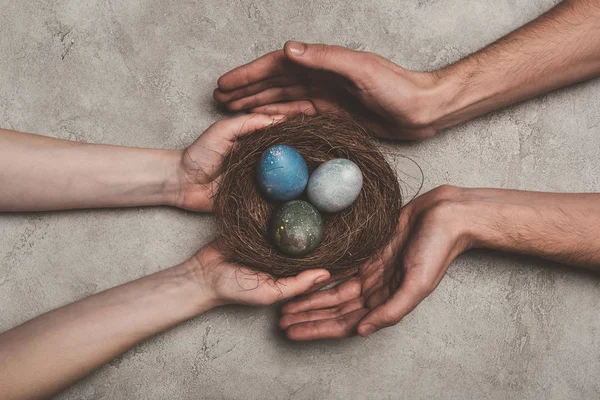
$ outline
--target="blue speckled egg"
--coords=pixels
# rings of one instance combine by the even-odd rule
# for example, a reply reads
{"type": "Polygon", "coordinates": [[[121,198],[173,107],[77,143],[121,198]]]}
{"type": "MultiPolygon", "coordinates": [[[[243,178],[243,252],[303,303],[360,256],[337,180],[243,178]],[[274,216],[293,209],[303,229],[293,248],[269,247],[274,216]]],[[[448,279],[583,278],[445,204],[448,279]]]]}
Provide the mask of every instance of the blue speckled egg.
{"type": "Polygon", "coordinates": [[[310,178],[307,189],[307,194],[310,201],[316,208],[323,212],[331,213],[340,211],[350,206],[358,197],[362,187],[363,181],[363,177],[360,168],[352,161],[345,159],[333,159],[322,164],[313,172],[310,178]]]}
{"type": "Polygon", "coordinates": [[[292,147],[285,145],[275,145],[268,148],[263,154],[257,168],[257,182],[260,189],[269,199],[277,201],[288,201],[299,197],[305,189],[308,181],[308,170],[307,165],[303,157],[292,147]]]}

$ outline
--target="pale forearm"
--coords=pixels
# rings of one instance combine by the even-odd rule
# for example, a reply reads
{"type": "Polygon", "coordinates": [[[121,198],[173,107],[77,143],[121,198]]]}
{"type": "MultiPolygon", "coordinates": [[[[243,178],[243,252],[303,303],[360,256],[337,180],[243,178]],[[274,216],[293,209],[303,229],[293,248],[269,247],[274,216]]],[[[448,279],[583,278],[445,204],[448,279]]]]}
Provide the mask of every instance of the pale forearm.
{"type": "Polygon", "coordinates": [[[600,194],[567,194],[530,192],[496,189],[465,189],[463,198],[459,201],[465,220],[466,230],[475,247],[494,249],[504,251],[535,255],[566,264],[584,266],[591,268],[600,267],[600,194]]]}
{"type": "Polygon", "coordinates": [[[567,85],[600,76],[600,0],[567,0],[537,19],[478,52],[436,73],[438,86],[434,92],[435,97],[439,102],[436,108],[437,118],[433,124],[437,130],[447,128],[500,108],[567,85]]]}
{"type": "Polygon", "coordinates": [[[3,398],[16,399],[46,397],[58,392],[138,343],[156,334],[205,311],[214,305],[198,284],[195,277],[193,265],[186,263],[138,280],[106,291],[45,314],[0,335],[0,383],[3,398]]]}
{"type": "Polygon", "coordinates": [[[181,152],[175,151],[131,148],[115,146],[87,144],[16,132],[0,130],[0,212],[31,211],[109,207],[119,207],[172,204],[176,199],[178,187],[176,164],[181,160],[181,152]]]}

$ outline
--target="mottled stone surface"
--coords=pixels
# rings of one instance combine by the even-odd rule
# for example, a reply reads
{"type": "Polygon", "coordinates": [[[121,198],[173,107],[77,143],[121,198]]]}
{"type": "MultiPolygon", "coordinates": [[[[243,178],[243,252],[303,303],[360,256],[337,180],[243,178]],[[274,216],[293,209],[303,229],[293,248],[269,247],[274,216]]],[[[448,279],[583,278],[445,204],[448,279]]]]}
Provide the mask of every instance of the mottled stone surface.
{"type": "Polygon", "coordinates": [[[292,147],[285,145],[274,145],[265,150],[257,166],[257,179],[258,185],[261,191],[267,198],[277,201],[287,201],[292,200],[300,196],[306,188],[309,176],[306,162],[302,156],[292,147]]]}
{"type": "MultiPolygon", "coordinates": [[[[600,277],[586,271],[568,269],[543,260],[488,252],[469,252],[455,261],[435,292],[398,325],[364,339],[294,343],[284,340],[276,329],[278,308],[221,307],[141,344],[56,397],[61,400],[268,399],[596,399],[600,390],[600,277]]],[[[191,143],[210,123],[226,115],[214,107],[211,94],[222,72],[282,46],[287,39],[332,43],[376,52],[406,67],[423,70],[440,67],[474,51],[549,9],[558,0],[383,0],[375,2],[337,0],[139,1],[0,0],[0,125],[4,127],[82,141],[145,147],[177,148],[191,143]]],[[[6,330],[48,310],[184,261],[215,236],[211,216],[162,207],[8,215],[0,215],[0,330],[6,330]]],[[[388,156],[400,178],[408,201],[423,178],[413,159],[423,171],[425,191],[442,184],[572,192],[600,192],[600,80],[561,90],[466,123],[425,142],[385,145],[388,156]]]]}
{"type": "Polygon", "coordinates": [[[363,182],[363,177],[359,167],[352,161],[345,159],[333,159],[322,164],[311,174],[307,188],[307,194],[310,201],[316,208],[323,212],[333,213],[338,212],[350,206],[356,199],[360,193],[363,182]]]}
{"type": "Polygon", "coordinates": [[[308,202],[300,200],[294,200],[284,204],[276,210],[270,222],[271,236],[273,243],[280,252],[290,256],[302,256],[310,254],[318,247],[323,235],[323,221],[317,209],[308,202]]]}

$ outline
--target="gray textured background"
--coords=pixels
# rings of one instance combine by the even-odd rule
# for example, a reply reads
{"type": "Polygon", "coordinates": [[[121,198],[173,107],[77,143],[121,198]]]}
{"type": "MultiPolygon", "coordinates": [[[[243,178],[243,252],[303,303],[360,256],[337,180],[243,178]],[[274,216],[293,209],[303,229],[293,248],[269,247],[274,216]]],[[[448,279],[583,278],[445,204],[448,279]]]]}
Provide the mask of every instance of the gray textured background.
{"type": "MultiPolygon", "coordinates": [[[[549,9],[557,0],[386,0],[370,2],[241,0],[233,1],[22,1],[0,0],[0,127],[76,140],[134,146],[177,148],[189,143],[220,115],[210,98],[217,78],[222,72],[281,46],[286,39],[333,43],[377,52],[402,65],[417,69],[434,69],[462,57],[549,9]]],[[[401,324],[365,339],[290,344],[276,332],[277,310],[228,307],[208,313],[140,345],[62,394],[59,399],[139,399],[256,398],[266,399],[365,398],[590,398],[599,396],[600,354],[600,278],[590,273],[571,270],[539,260],[481,252],[464,255],[455,262],[437,291],[401,324]]],[[[165,208],[0,215],[0,332],[53,308],[185,260],[214,235],[211,217],[165,208]]],[[[397,146],[395,150],[416,160],[425,172],[425,190],[443,184],[562,191],[600,191],[600,81],[594,81],[559,91],[463,125],[424,143],[397,146]]],[[[411,169],[401,158],[396,164],[400,173],[411,169]]]]}

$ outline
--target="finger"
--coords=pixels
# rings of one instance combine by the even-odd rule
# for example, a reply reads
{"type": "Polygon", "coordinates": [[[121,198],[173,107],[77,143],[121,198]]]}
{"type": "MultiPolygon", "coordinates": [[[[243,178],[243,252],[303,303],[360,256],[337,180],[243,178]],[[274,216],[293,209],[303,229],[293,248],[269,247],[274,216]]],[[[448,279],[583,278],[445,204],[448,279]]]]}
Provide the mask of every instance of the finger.
{"type": "Polygon", "coordinates": [[[335,318],[364,307],[364,300],[361,298],[357,298],[344,303],[343,303],[336,307],[311,311],[288,314],[284,314],[281,318],[279,323],[280,329],[286,329],[291,325],[311,321],[315,321],[335,318]]]}
{"type": "Polygon", "coordinates": [[[222,91],[231,91],[268,78],[280,75],[285,75],[297,71],[287,58],[282,50],[278,50],[267,54],[251,62],[233,69],[220,77],[217,82],[218,88],[222,91]]]}
{"type": "Polygon", "coordinates": [[[334,276],[330,276],[330,278],[329,279],[319,283],[315,285],[304,294],[306,295],[317,292],[327,286],[332,285],[332,286],[329,287],[333,287],[332,282],[333,283],[337,281],[336,280],[334,276]]]}
{"type": "Polygon", "coordinates": [[[273,291],[271,295],[272,297],[269,302],[270,303],[291,298],[302,294],[313,287],[313,286],[325,281],[330,278],[330,273],[324,269],[314,269],[312,270],[306,270],[295,276],[283,278],[275,280],[267,275],[263,278],[271,287],[273,291]]]}
{"type": "Polygon", "coordinates": [[[387,301],[373,310],[361,320],[358,329],[358,333],[362,336],[366,337],[380,329],[394,325],[401,321],[405,316],[416,308],[418,304],[428,296],[432,292],[422,285],[415,283],[409,278],[405,278],[402,284],[395,294],[387,301]]]}
{"type": "Polygon", "coordinates": [[[288,41],[284,47],[285,55],[292,61],[302,66],[316,70],[325,70],[333,72],[343,76],[358,85],[362,82],[363,76],[362,72],[364,68],[367,59],[366,54],[339,46],[334,46],[322,44],[309,44],[293,41],[288,41]]]}
{"type": "Polygon", "coordinates": [[[368,313],[368,309],[362,308],[336,318],[324,320],[306,322],[289,326],[286,331],[286,335],[289,339],[299,341],[350,337],[356,335],[356,326],[361,319],[368,313]]]}
{"type": "Polygon", "coordinates": [[[355,277],[331,289],[303,296],[288,303],[282,307],[282,312],[285,314],[332,307],[359,297],[361,293],[361,288],[360,283],[355,277]]]}
{"type": "Polygon", "coordinates": [[[229,102],[253,95],[273,87],[283,87],[293,85],[299,83],[298,77],[294,75],[286,75],[284,76],[278,76],[270,78],[227,92],[218,88],[214,90],[213,96],[218,102],[225,103],[229,102]]]}
{"type": "Polygon", "coordinates": [[[285,101],[305,100],[309,97],[310,91],[306,86],[300,85],[295,85],[293,86],[269,88],[259,93],[231,102],[226,105],[231,111],[237,111],[275,103],[285,101]]]}
{"type": "Polygon", "coordinates": [[[316,115],[317,111],[311,101],[304,100],[302,101],[296,101],[285,103],[278,103],[252,108],[250,111],[254,113],[260,113],[268,115],[284,115],[289,116],[301,114],[310,115],[316,115]]]}
{"type": "Polygon", "coordinates": [[[221,120],[215,123],[206,131],[205,135],[218,135],[222,139],[233,141],[238,137],[255,131],[277,123],[283,120],[286,117],[282,115],[267,115],[255,113],[252,113],[228,119],[221,120]]]}

